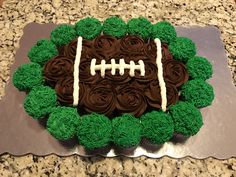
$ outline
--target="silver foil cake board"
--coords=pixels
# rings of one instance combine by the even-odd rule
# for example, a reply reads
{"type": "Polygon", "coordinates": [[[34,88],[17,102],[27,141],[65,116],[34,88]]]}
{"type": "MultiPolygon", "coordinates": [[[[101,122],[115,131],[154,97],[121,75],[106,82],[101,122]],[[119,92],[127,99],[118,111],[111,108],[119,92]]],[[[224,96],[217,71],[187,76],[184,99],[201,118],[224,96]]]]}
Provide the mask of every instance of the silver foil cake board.
{"type": "MultiPolygon", "coordinates": [[[[204,125],[200,130],[198,134],[181,143],[177,143],[172,141],[165,143],[158,151],[152,152],[148,152],[144,149],[139,147],[135,150],[134,155],[129,157],[135,157],[143,155],[154,158],[159,158],[163,156],[168,156],[176,158],[181,158],[187,156],[200,159],[210,157],[214,157],[220,159],[224,159],[232,157],[236,157],[236,141],[235,137],[236,133],[236,90],[232,82],[230,70],[227,64],[227,59],[223,44],[220,38],[220,31],[214,26],[202,27],[192,26],[194,27],[176,27],[178,36],[185,36],[190,38],[196,43],[198,55],[208,58],[213,65],[214,72],[213,77],[208,81],[214,86],[215,98],[211,106],[201,109],[203,117],[204,125]]],[[[51,136],[45,127],[45,122],[40,122],[33,119],[24,112],[23,103],[26,94],[17,90],[10,81],[6,88],[6,94],[0,102],[0,154],[7,153],[14,155],[24,155],[29,153],[42,156],[50,154],[56,154],[62,156],[66,156],[76,154],[83,156],[89,156],[92,154],[86,154],[85,150],[74,141],[64,143],[57,140],[51,136]]],[[[16,53],[15,62],[12,67],[11,72],[11,76],[19,65],[29,62],[27,55],[28,50],[35,44],[37,40],[44,38],[49,38],[51,30],[57,25],[53,24],[45,24],[29,23],[24,29],[24,33],[20,41],[20,47],[16,53]]],[[[118,155],[112,150],[104,156],[112,157],[118,155]]]]}

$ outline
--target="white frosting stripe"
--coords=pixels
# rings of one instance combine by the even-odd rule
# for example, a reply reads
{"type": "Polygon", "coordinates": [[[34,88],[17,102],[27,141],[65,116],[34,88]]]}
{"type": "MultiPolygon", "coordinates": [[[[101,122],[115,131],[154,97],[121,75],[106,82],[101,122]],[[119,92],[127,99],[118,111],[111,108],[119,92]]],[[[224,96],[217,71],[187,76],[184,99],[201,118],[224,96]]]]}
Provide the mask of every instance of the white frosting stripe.
{"type": "Polygon", "coordinates": [[[145,76],[145,66],[143,61],[141,60],[138,61],[138,62],[140,66],[140,73],[141,71],[140,75],[142,76],[145,76]]]}
{"type": "Polygon", "coordinates": [[[111,69],[111,74],[114,75],[115,75],[116,70],[116,66],[115,59],[111,59],[111,66],[112,64],[111,69]]]}
{"type": "Polygon", "coordinates": [[[90,71],[92,76],[94,76],[96,74],[95,67],[96,63],[96,59],[92,59],[90,67],[90,71]]]}
{"type": "Polygon", "coordinates": [[[134,61],[130,61],[130,73],[129,73],[131,77],[134,77],[135,75],[135,65],[134,61]]]}
{"type": "Polygon", "coordinates": [[[162,58],[162,52],[161,43],[160,39],[157,38],[153,41],[155,41],[157,49],[157,52],[156,63],[158,70],[157,76],[158,76],[159,83],[161,95],[161,107],[164,112],[166,111],[167,103],[167,96],[166,87],[163,75],[163,71],[162,60],[161,62],[162,58]]]}
{"type": "Polygon", "coordinates": [[[115,75],[117,69],[119,70],[119,74],[122,75],[124,74],[124,70],[127,69],[130,71],[129,73],[131,77],[134,77],[135,75],[135,70],[139,70],[141,76],[145,76],[145,69],[144,62],[141,60],[138,61],[138,64],[135,64],[135,62],[131,60],[130,63],[131,64],[126,64],[124,60],[125,59],[120,59],[118,64],[116,64],[115,59],[111,59],[111,64],[106,64],[106,62],[105,60],[101,60],[101,64],[96,64],[96,58],[92,59],[90,67],[90,73],[93,77],[96,73],[96,71],[100,71],[101,75],[101,77],[105,78],[105,71],[107,70],[111,70],[111,74],[114,75],[115,75]]]}
{"type": "Polygon", "coordinates": [[[82,37],[80,36],[78,37],[77,46],[76,55],[74,63],[74,70],[73,77],[74,75],[73,91],[73,105],[76,106],[78,105],[79,99],[79,68],[81,55],[82,49],[82,37]]]}
{"type": "Polygon", "coordinates": [[[125,67],[126,65],[124,59],[120,59],[119,61],[119,65],[115,65],[117,66],[116,69],[119,69],[119,74],[122,75],[124,74],[125,67]]]}

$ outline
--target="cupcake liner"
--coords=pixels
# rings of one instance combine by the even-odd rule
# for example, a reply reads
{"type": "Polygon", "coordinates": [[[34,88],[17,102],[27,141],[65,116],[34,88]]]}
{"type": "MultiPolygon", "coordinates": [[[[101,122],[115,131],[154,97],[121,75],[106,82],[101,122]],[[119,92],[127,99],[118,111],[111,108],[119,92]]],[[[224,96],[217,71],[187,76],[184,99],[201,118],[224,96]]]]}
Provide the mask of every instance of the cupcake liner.
{"type": "Polygon", "coordinates": [[[100,155],[98,154],[102,155],[106,155],[110,150],[111,149],[111,145],[108,145],[100,148],[90,149],[85,149],[86,154],[93,155],[100,155]]]}
{"type": "Polygon", "coordinates": [[[118,146],[115,146],[115,150],[114,148],[116,154],[129,155],[133,155],[135,150],[137,147],[138,146],[134,146],[126,148],[118,146]]]}
{"type": "Polygon", "coordinates": [[[144,138],[143,137],[140,145],[148,151],[154,152],[152,151],[157,151],[164,145],[162,144],[155,144],[148,140],[149,139],[144,138]]]}
{"type": "Polygon", "coordinates": [[[67,140],[62,141],[64,140],[59,140],[59,143],[65,147],[71,149],[73,149],[78,143],[78,139],[75,137],[72,138],[67,140]]]}
{"type": "Polygon", "coordinates": [[[171,137],[171,142],[176,143],[174,144],[179,143],[185,143],[189,137],[190,136],[185,136],[179,133],[174,133],[172,139],[171,137]]]}

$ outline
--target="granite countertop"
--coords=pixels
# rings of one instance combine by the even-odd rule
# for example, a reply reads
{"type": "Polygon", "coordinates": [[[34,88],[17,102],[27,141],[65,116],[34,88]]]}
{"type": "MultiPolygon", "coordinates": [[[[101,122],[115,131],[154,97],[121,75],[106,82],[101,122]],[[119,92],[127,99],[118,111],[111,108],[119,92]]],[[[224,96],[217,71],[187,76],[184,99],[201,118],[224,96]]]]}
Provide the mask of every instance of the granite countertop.
{"type": "MultiPolygon", "coordinates": [[[[19,45],[19,40],[23,33],[22,29],[26,24],[31,22],[46,23],[74,23],[78,20],[86,16],[92,16],[102,20],[111,15],[119,15],[125,20],[134,17],[143,16],[154,22],[165,19],[176,25],[186,26],[191,25],[215,25],[220,29],[225,46],[228,58],[228,63],[232,72],[234,84],[236,84],[236,4],[235,0],[197,0],[193,1],[187,0],[183,1],[179,0],[167,0],[161,3],[154,0],[77,0],[40,0],[23,1],[11,0],[5,0],[2,9],[0,6],[0,34],[1,38],[0,53],[0,99],[6,94],[4,89],[9,80],[10,68],[14,60],[15,53],[19,45]]],[[[124,157],[112,158],[97,157],[85,158],[74,155],[69,157],[59,157],[55,155],[51,155],[43,157],[38,157],[31,155],[20,157],[15,157],[8,154],[0,155],[0,176],[81,176],[173,176],[217,176],[236,177],[236,159],[219,160],[212,158],[208,158],[203,160],[199,160],[188,157],[181,159],[173,159],[168,157],[164,157],[160,159],[153,159],[142,157],[132,159],[124,157]]]]}

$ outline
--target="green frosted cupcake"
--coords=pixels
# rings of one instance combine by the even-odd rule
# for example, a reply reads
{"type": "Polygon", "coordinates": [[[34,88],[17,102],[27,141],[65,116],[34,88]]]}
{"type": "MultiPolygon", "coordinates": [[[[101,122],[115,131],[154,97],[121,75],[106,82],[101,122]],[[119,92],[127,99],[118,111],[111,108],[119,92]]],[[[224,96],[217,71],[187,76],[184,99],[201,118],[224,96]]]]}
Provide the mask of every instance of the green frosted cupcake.
{"type": "Polygon", "coordinates": [[[57,107],[57,108],[53,110],[53,111],[49,116],[47,123],[47,129],[50,133],[52,135],[57,139],[60,140],[67,140],[72,138],[76,135],[78,126],[80,123],[80,118],[78,113],[77,112],[76,108],[66,107],[57,107]]]}
{"type": "Polygon", "coordinates": [[[102,30],[102,26],[100,22],[100,21],[95,18],[89,17],[82,19],[75,24],[75,29],[78,36],[82,36],[84,38],[88,40],[92,40],[93,39],[99,35],[100,35],[100,34],[102,30]]]}
{"type": "Polygon", "coordinates": [[[168,141],[173,135],[174,129],[174,125],[170,115],[166,113],[156,111],[152,111],[141,116],[142,132],[142,137],[148,140],[153,144],[160,145],[168,141]]]}
{"type": "Polygon", "coordinates": [[[41,39],[43,40],[39,40],[30,50],[29,49],[28,56],[31,62],[34,62],[40,64],[41,66],[43,65],[49,60],[55,56],[58,55],[58,51],[55,45],[50,41],[46,39],[41,39]]]}
{"type": "Polygon", "coordinates": [[[132,35],[136,35],[142,37],[143,39],[147,39],[150,38],[152,31],[152,26],[151,22],[146,19],[147,18],[140,17],[138,18],[133,18],[128,21],[127,26],[128,33],[132,35]]]}
{"type": "Polygon", "coordinates": [[[81,117],[81,122],[78,128],[78,130],[77,134],[80,144],[84,146],[86,149],[91,150],[97,149],[99,148],[103,148],[109,145],[109,144],[111,140],[112,127],[111,122],[106,116],[100,114],[94,113],[90,113],[92,114],[85,115],[81,117]]]}
{"type": "Polygon", "coordinates": [[[22,91],[28,91],[32,89],[33,87],[38,86],[43,84],[42,69],[40,65],[35,63],[27,63],[29,64],[24,64],[17,68],[16,72],[13,75],[13,83],[15,87],[22,91]]]}
{"type": "Polygon", "coordinates": [[[184,101],[186,101],[192,104],[198,108],[199,108],[211,105],[212,102],[214,98],[214,91],[212,86],[206,82],[200,79],[193,79],[195,80],[190,80],[184,84],[181,88],[181,99],[184,101]]]}
{"type": "Polygon", "coordinates": [[[60,25],[54,29],[51,33],[51,34],[50,38],[53,43],[57,46],[61,46],[67,44],[77,37],[76,32],[74,26],[63,24],[61,25],[60,25]]]}
{"type": "Polygon", "coordinates": [[[169,47],[169,49],[172,54],[174,58],[174,59],[179,60],[185,63],[189,60],[188,59],[196,55],[196,47],[194,43],[191,39],[184,37],[177,37],[175,41],[171,41],[169,47]]]}
{"type": "Polygon", "coordinates": [[[162,22],[159,22],[153,25],[152,32],[152,36],[155,40],[155,38],[159,38],[161,41],[162,42],[169,44],[171,41],[175,41],[177,36],[176,30],[175,30],[174,26],[172,26],[169,22],[165,21],[160,21],[162,22]]]}
{"type": "Polygon", "coordinates": [[[24,107],[26,112],[35,119],[39,119],[43,118],[53,111],[55,108],[57,104],[57,96],[55,90],[47,86],[39,86],[33,88],[26,97],[24,101],[24,107]]]}
{"type": "Polygon", "coordinates": [[[191,136],[195,135],[199,131],[203,124],[201,112],[195,107],[191,104],[186,102],[179,102],[178,104],[171,106],[170,107],[170,113],[172,118],[174,122],[175,131],[176,133],[181,134],[188,137],[191,136]]]}
{"type": "Polygon", "coordinates": [[[189,74],[190,77],[194,79],[200,79],[204,80],[208,79],[212,77],[213,71],[211,63],[205,58],[203,57],[196,56],[191,58],[190,58],[186,64],[187,70],[189,74]]]}
{"type": "Polygon", "coordinates": [[[125,35],[126,35],[127,31],[127,27],[126,24],[121,18],[113,16],[114,17],[110,17],[105,20],[103,24],[103,30],[104,34],[110,35],[120,38],[125,35]]]}
{"type": "Polygon", "coordinates": [[[117,117],[112,120],[113,131],[112,135],[112,139],[115,145],[124,148],[136,147],[139,143],[141,138],[141,126],[139,121],[140,120],[129,114],[124,114],[123,116],[117,117]]]}

